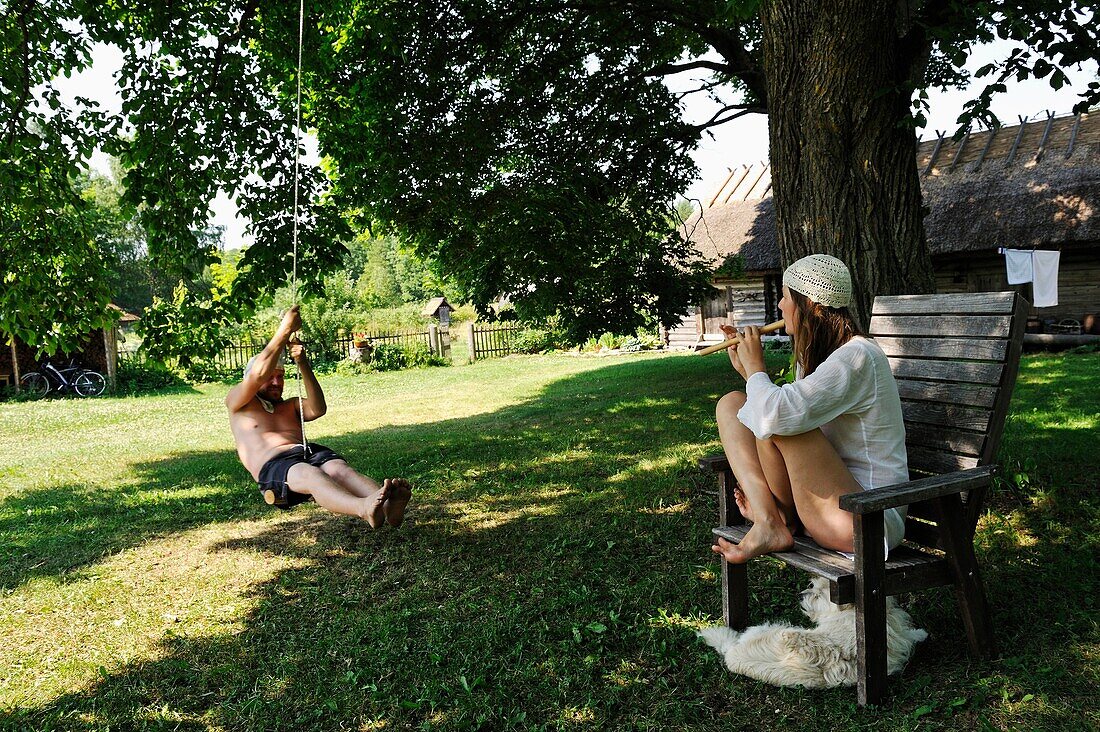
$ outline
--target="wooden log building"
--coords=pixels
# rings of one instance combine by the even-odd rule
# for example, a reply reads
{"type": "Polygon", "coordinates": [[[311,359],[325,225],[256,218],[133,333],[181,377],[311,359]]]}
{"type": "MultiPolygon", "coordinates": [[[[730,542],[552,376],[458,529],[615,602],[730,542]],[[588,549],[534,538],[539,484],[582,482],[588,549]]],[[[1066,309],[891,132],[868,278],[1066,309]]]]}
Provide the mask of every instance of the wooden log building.
{"type": "MultiPolygon", "coordinates": [[[[1057,306],[1030,309],[1029,332],[1062,335],[1100,335],[1100,112],[1059,117],[1053,115],[1009,127],[972,133],[955,141],[942,134],[918,144],[916,158],[927,213],[924,226],[940,293],[1016,290],[1032,301],[1031,284],[1008,286],[1003,248],[1060,250],[1057,306]]],[[[743,165],[731,171],[700,213],[687,220],[685,234],[715,267],[714,296],[698,306],[666,334],[670,347],[695,347],[720,339],[720,323],[761,324],[777,319],[782,275],[768,165],[743,165]]],[[[1047,335],[1028,338],[1051,340],[1047,335]]]]}

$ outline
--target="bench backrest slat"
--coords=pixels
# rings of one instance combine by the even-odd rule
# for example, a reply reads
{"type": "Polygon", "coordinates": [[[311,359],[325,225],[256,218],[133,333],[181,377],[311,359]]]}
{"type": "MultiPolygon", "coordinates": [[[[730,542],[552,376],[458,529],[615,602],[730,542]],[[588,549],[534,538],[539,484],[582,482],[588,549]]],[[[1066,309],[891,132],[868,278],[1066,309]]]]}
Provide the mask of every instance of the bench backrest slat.
{"type": "Polygon", "coordinates": [[[1003,361],[1007,351],[1007,342],[1003,340],[949,338],[922,339],[901,337],[890,337],[878,335],[876,341],[888,356],[900,357],[911,356],[921,358],[964,359],[984,359],[994,361],[1003,361]]]}

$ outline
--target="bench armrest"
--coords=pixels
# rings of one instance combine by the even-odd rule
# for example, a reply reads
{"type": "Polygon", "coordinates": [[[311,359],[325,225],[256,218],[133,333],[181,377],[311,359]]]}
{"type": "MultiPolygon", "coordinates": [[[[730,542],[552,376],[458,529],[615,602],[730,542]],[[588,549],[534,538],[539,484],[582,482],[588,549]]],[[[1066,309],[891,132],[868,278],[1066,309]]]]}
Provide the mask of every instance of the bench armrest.
{"type": "Polygon", "coordinates": [[[701,469],[711,471],[715,473],[719,473],[731,469],[727,458],[723,455],[711,455],[699,459],[698,464],[701,469]]]}
{"type": "Polygon", "coordinates": [[[867,514],[962,492],[989,484],[996,471],[995,466],[981,466],[973,468],[937,476],[929,477],[872,490],[847,494],[840,497],[839,502],[840,509],[856,514],[867,514]]]}

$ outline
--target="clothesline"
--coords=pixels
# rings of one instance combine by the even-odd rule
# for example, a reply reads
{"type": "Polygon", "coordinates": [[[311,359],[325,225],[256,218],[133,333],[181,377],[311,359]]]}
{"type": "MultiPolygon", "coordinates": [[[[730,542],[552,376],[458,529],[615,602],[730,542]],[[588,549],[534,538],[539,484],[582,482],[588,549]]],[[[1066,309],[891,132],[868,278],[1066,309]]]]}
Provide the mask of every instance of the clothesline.
{"type": "MultiPolygon", "coordinates": [[[[1038,251],[1062,251],[1060,246],[1054,249],[1046,249],[1037,247],[1033,247],[1029,249],[1021,249],[1017,248],[1016,251],[1025,251],[1029,252],[1038,251]]],[[[998,247],[997,254],[1003,254],[1010,249],[1006,247],[998,247]]]]}

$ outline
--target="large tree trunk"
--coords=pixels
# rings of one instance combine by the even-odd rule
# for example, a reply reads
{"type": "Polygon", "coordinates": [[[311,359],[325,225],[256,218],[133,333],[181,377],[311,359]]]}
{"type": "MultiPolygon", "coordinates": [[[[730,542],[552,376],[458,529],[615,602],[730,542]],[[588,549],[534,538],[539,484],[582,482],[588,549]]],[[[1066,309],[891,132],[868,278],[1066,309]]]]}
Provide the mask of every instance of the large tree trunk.
{"type": "Polygon", "coordinates": [[[811,253],[827,253],[842,259],[852,271],[855,294],[853,310],[866,327],[875,294],[925,293],[934,291],[934,278],[924,236],[920,189],[915,161],[915,133],[902,123],[910,105],[904,82],[909,72],[898,58],[895,0],[765,0],[762,7],[763,55],[768,94],[770,155],[780,248],[784,264],[811,253]]]}

